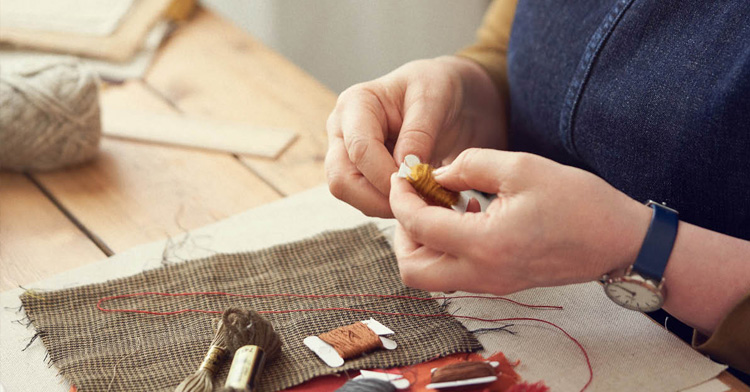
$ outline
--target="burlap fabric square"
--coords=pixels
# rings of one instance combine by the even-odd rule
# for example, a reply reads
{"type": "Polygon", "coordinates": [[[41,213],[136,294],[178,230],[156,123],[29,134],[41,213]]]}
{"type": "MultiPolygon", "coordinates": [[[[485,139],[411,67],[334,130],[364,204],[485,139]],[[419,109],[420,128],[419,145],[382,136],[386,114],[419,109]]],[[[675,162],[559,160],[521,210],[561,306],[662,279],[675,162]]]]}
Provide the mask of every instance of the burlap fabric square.
{"type": "MultiPolygon", "coordinates": [[[[81,391],[169,391],[198,368],[213,336],[213,315],[196,313],[161,316],[142,314],[102,312],[96,306],[98,300],[104,297],[137,292],[166,292],[170,293],[214,291],[247,294],[273,294],[280,293],[313,294],[366,293],[429,297],[429,293],[405,287],[400,280],[394,255],[385,238],[373,224],[353,229],[324,233],[312,238],[251,253],[223,254],[148,271],[138,275],[104,283],[51,292],[24,294],[21,299],[25,310],[47,349],[52,363],[81,391]]],[[[450,317],[418,317],[374,315],[349,311],[313,311],[266,315],[282,338],[283,348],[282,356],[268,365],[260,380],[261,390],[272,391],[290,387],[315,377],[351,369],[403,366],[458,352],[480,350],[480,344],[459,322],[450,317]],[[304,338],[369,318],[371,315],[396,332],[392,337],[400,346],[394,351],[381,350],[350,360],[341,368],[329,368],[302,344],[304,338]]],[[[180,297],[139,296],[114,300],[103,304],[109,308],[131,308],[155,311],[187,309],[223,310],[233,306],[261,311],[321,308],[358,308],[394,313],[437,314],[443,312],[435,301],[373,298],[305,298],[267,297],[254,299],[199,295],[180,297]]],[[[217,388],[222,385],[229,364],[225,362],[214,384],[217,388]]]]}

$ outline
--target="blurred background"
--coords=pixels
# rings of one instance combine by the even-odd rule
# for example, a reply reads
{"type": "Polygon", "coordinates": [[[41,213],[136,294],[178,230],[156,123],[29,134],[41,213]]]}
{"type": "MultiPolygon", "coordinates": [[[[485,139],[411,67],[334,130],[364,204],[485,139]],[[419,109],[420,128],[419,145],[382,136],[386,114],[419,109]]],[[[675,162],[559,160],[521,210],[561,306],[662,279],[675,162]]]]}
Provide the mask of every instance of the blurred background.
{"type": "Polygon", "coordinates": [[[318,0],[310,1],[288,0],[205,0],[203,4],[219,13],[304,69],[337,93],[355,83],[375,78],[411,60],[452,53],[473,41],[475,31],[490,0],[347,0],[318,0]]]}

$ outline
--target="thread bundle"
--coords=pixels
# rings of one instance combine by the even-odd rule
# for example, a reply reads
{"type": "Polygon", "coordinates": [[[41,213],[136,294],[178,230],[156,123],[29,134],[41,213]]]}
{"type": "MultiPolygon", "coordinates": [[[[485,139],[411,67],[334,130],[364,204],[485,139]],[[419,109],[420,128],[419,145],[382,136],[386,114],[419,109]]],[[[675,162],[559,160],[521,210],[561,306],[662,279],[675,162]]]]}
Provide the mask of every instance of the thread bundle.
{"type": "Polygon", "coordinates": [[[319,338],[333,347],[340,356],[344,359],[352,358],[377,348],[382,348],[383,344],[378,335],[362,322],[358,322],[353,324],[338,328],[320,335],[319,338]]]}
{"type": "Polygon", "coordinates": [[[433,204],[449,208],[458,203],[460,197],[458,193],[443,188],[434,178],[432,173],[434,169],[431,165],[424,163],[419,163],[411,167],[411,172],[406,178],[412,185],[415,189],[424,199],[433,204]]]}
{"type": "Polygon", "coordinates": [[[38,170],[42,171],[56,169],[85,162],[93,158],[97,154],[101,133],[101,128],[97,81],[96,75],[72,58],[66,61],[48,60],[44,62],[3,64],[0,68],[0,150],[0,168],[18,171],[38,170]]]}
{"type": "Polygon", "coordinates": [[[263,348],[269,358],[277,357],[281,350],[281,342],[270,323],[255,311],[230,308],[223,313],[217,325],[217,329],[204,360],[197,371],[188,377],[176,388],[175,392],[211,392],[213,388],[213,377],[224,359],[231,356],[241,346],[252,344],[263,348]]]}
{"type": "Polygon", "coordinates": [[[485,362],[460,362],[442,367],[435,370],[431,377],[431,383],[439,383],[453,381],[466,380],[476,378],[492,376],[496,376],[496,371],[493,366],[485,362]]]}

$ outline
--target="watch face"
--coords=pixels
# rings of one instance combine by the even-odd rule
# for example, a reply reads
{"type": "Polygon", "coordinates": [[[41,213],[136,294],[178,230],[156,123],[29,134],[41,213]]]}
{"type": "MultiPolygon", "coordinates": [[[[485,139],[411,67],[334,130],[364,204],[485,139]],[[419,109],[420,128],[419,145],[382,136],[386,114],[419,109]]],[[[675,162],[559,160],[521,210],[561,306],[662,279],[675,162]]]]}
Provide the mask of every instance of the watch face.
{"type": "Polygon", "coordinates": [[[644,312],[649,312],[657,310],[663,305],[663,297],[659,291],[650,283],[638,280],[630,280],[626,277],[605,285],[605,292],[609,298],[619,305],[629,309],[644,312]]]}

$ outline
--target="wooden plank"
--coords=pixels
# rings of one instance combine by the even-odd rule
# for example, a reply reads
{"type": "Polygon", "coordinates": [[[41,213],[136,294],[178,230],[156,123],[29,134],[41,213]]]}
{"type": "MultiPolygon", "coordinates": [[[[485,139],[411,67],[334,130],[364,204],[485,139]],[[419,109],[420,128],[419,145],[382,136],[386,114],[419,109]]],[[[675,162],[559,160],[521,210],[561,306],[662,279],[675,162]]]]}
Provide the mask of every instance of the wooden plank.
{"type": "Polygon", "coordinates": [[[260,126],[288,128],[299,132],[299,139],[276,160],[245,157],[241,159],[258,174],[285,195],[308,189],[325,181],[323,166],[326,148],[325,122],[336,101],[337,96],[292,63],[208,11],[200,10],[189,24],[175,33],[161,50],[157,62],[147,74],[146,82],[187,114],[207,116],[214,118],[246,122],[260,126]]]}
{"type": "Polygon", "coordinates": [[[104,253],[100,250],[23,174],[0,172],[0,291],[2,291],[43,279],[53,275],[107,257],[104,253]]]}
{"type": "Polygon", "coordinates": [[[141,47],[146,36],[154,25],[161,20],[169,8],[171,0],[141,0],[134,3],[133,9],[124,17],[120,25],[114,33],[106,36],[98,36],[83,34],[28,30],[17,28],[0,28],[0,42],[6,43],[15,47],[68,54],[72,54],[98,58],[111,61],[122,62],[131,58],[141,47]]]}
{"type": "Polygon", "coordinates": [[[724,371],[716,378],[721,381],[729,387],[731,392],[750,392],[750,386],[748,386],[728,372],[724,371]]]}
{"type": "Polygon", "coordinates": [[[115,108],[111,106],[102,111],[102,127],[105,135],[131,140],[137,140],[178,146],[252,155],[275,159],[296,137],[296,132],[284,129],[273,129],[252,126],[235,122],[219,121],[211,119],[185,116],[177,114],[157,113],[151,111],[115,108]]]}
{"type": "MultiPolygon", "coordinates": [[[[193,150],[186,150],[106,138],[102,140],[101,151],[97,160],[89,164],[67,170],[34,175],[37,180],[67,209],[116,253],[135,245],[156,240],[217,221],[247,209],[278,199],[280,195],[230,155],[193,150]]],[[[171,113],[170,106],[137,81],[120,86],[110,87],[102,93],[101,102],[104,107],[131,107],[171,113]]]]}

